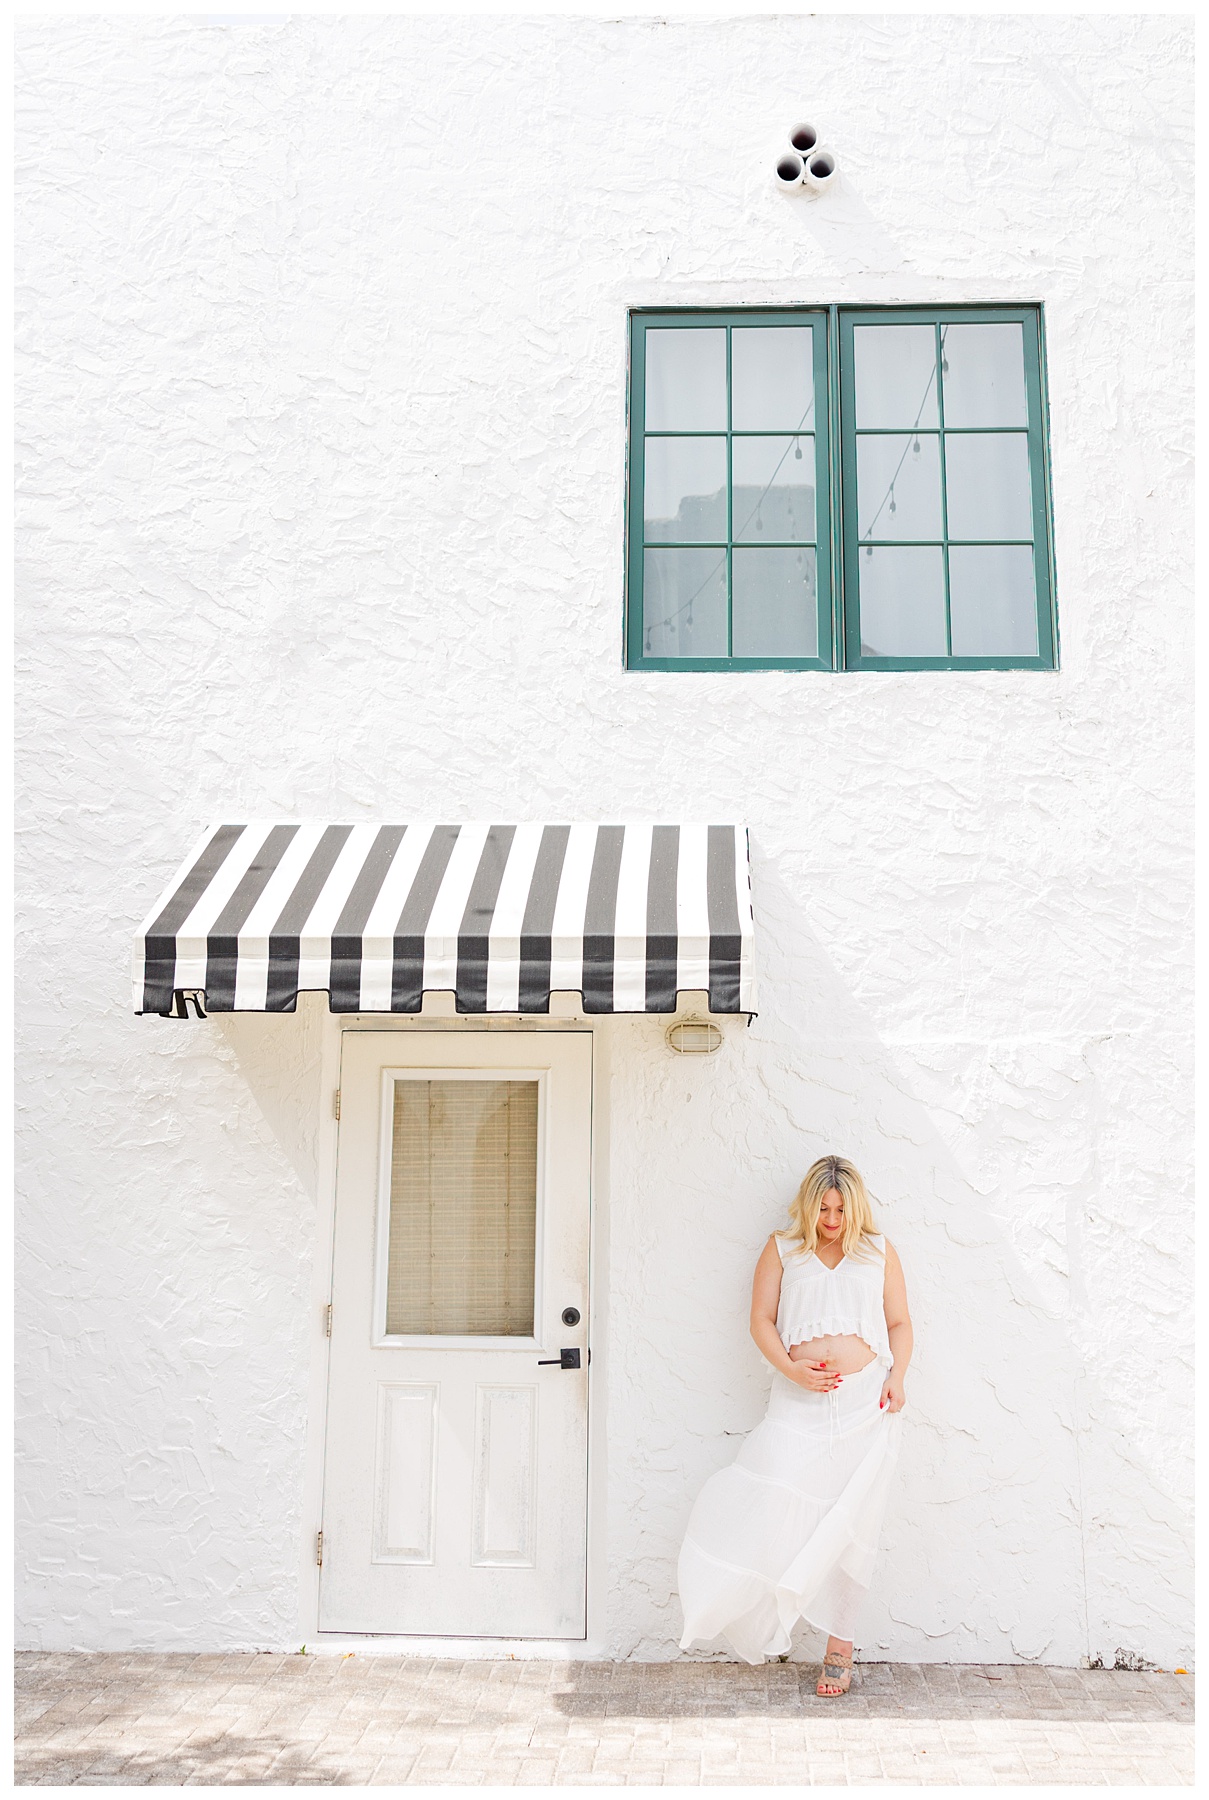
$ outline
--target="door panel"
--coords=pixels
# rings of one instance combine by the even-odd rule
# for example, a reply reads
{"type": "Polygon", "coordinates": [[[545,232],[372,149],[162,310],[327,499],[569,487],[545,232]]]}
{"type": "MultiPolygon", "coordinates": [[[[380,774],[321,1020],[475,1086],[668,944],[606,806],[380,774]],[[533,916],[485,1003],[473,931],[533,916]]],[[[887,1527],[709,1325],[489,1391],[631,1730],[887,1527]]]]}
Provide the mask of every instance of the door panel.
{"type": "Polygon", "coordinates": [[[349,1032],[343,1040],[320,1604],[321,1630],[449,1636],[580,1637],[585,1635],[588,1266],[592,1036],[585,1032],[507,1034],[349,1032]],[[579,1369],[559,1366],[563,1348],[579,1352],[579,1369]],[[569,1306],[582,1315],[574,1328],[560,1321],[569,1306]]]}
{"type": "Polygon", "coordinates": [[[433,1561],[434,1483],[436,1468],[436,1435],[439,1388],[434,1384],[378,1383],[378,1431],[374,1489],[376,1500],[373,1561],[428,1564],[433,1561]]]}
{"type": "Polygon", "coordinates": [[[479,1386],[477,1394],[478,1423],[474,1485],[474,1522],[472,1562],[479,1567],[501,1566],[532,1568],[535,1562],[538,1391],[535,1385],[525,1386],[479,1386]]]}

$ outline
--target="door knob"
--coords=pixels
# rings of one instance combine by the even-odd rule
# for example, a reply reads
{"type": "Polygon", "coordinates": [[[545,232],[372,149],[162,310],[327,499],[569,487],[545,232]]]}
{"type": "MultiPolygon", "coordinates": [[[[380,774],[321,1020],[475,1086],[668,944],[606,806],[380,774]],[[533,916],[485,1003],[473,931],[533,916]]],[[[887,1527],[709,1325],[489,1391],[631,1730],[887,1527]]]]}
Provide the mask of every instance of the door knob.
{"type": "Polygon", "coordinates": [[[564,1370],[578,1370],[581,1366],[581,1354],[579,1348],[562,1348],[558,1358],[552,1359],[539,1359],[539,1366],[558,1366],[564,1370]]]}

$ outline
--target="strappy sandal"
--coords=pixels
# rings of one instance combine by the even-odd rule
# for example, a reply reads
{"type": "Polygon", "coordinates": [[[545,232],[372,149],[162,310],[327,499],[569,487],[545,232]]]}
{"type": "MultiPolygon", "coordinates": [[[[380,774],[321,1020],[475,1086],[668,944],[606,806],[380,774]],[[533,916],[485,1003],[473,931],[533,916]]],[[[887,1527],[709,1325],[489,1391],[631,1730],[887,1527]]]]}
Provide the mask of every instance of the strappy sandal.
{"type": "Polygon", "coordinates": [[[851,1654],[830,1652],[825,1656],[822,1668],[816,1687],[816,1696],[824,1698],[837,1698],[848,1692],[851,1680],[852,1658],[851,1654]],[[833,1686],[839,1686],[839,1694],[824,1692],[824,1683],[833,1686]]]}

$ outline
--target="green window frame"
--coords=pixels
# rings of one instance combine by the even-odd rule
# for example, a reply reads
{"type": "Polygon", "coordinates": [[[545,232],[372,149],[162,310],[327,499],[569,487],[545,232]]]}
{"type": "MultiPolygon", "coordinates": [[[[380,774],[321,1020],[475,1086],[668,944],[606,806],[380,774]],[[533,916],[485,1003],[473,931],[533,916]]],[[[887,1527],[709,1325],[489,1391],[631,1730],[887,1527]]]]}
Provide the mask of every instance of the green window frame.
{"type": "MultiPolygon", "coordinates": [[[[1043,309],[1036,306],[841,307],[709,309],[634,309],[630,314],[629,444],[626,504],[626,666],[634,671],[825,670],[1058,669],[1059,651],[1053,560],[1043,309]],[[751,593],[752,570],[771,567],[752,557],[746,502],[736,510],[736,462],[751,464],[753,449],[743,439],[773,436],[767,424],[755,432],[734,421],[734,332],[745,327],[805,327],[812,329],[817,647],[815,654],[744,654],[742,605],[736,630],[736,599],[751,593]],[[690,431],[645,428],[649,332],[725,330],[726,414],[690,431]],[[970,424],[955,407],[952,421],[945,418],[946,335],[949,325],[1012,323],[1021,326],[1026,414],[1007,423],[970,424]],[[876,424],[858,416],[855,333],[887,324],[930,328],[935,334],[934,393],[912,423],[876,424]],[[726,471],[725,523],[715,506],[709,533],[681,543],[667,532],[673,521],[657,519],[651,539],[645,522],[648,446],[654,440],[689,436],[715,438],[710,467],[726,471]],[[931,654],[906,654],[862,640],[861,571],[884,570],[896,561],[900,570],[917,570],[929,583],[931,654]],[[858,464],[868,448],[868,468],[890,468],[898,448],[938,468],[939,517],[927,529],[895,539],[883,499],[871,524],[858,509],[858,464]],[[722,649],[722,613],[725,606],[725,653],[666,655],[666,599],[646,599],[658,580],[662,554],[692,548],[706,582],[689,582],[690,599],[704,590],[712,597],[715,652],[722,649]],[[1009,434],[1027,446],[1027,478],[1018,466],[1000,510],[1012,518],[993,538],[962,534],[961,507],[951,519],[949,460],[960,470],[1002,460],[1009,434]],[[1017,654],[980,653],[978,608],[994,589],[996,568],[1015,571],[1014,630],[1023,641],[1017,654]],[[1019,609],[1021,583],[1031,565],[1036,609],[1036,639],[1026,647],[1028,611],[1019,609]],[[968,440],[993,436],[998,442],[974,446],[968,440]]],[[[670,453],[662,444],[648,455],[656,472],[670,453]]],[[[759,547],[786,553],[774,536],[759,547]]],[[[894,513],[895,469],[886,492],[894,513]]],[[[876,616],[871,588],[866,612],[876,616]]]]}
{"type": "Polygon", "coordinates": [[[825,417],[829,337],[827,309],[746,309],[735,311],[631,313],[630,418],[643,424],[631,432],[627,515],[630,524],[628,550],[628,660],[631,667],[672,670],[759,669],[772,666],[795,669],[828,669],[834,666],[835,626],[829,420],[825,417]],[[736,653],[736,574],[742,578],[753,557],[772,551],[795,557],[814,550],[818,638],[813,653],[773,657],[747,654],[736,653]],[[649,334],[669,330],[725,331],[725,417],[700,430],[645,429],[649,334]],[[811,330],[812,421],[785,419],[778,429],[746,429],[734,422],[734,331],[754,328],[811,330]],[[678,540],[674,535],[648,539],[643,527],[649,446],[677,439],[716,444],[725,463],[726,517],[706,536],[678,540]],[[758,443],[794,443],[799,450],[803,439],[812,441],[815,482],[814,543],[765,533],[759,545],[751,543],[746,505],[736,512],[735,460],[758,443]],[[688,553],[705,572],[704,582],[689,582],[690,601],[675,596],[679,612],[720,580],[725,590],[725,655],[666,656],[650,649],[654,632],[668,621],[643,614],[646,569],[668,554],[688,553]]]}

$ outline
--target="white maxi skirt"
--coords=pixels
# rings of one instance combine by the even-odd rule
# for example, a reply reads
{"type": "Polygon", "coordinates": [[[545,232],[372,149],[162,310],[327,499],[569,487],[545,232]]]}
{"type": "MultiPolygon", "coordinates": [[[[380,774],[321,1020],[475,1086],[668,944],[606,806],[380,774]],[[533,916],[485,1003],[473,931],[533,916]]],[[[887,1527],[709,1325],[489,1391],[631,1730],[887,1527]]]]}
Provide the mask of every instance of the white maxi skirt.
{"type": "Polygon", "coordinates": [[[777,1372],[765,1419],[749,1435],[733,1464],[708,1479],[693,1507],[679,1561],[679,1589],[685,1620],[681,1649],[727,1642],[740,1659],[753,1664],[789,1652],[793,1627],[803,1620],[841,1640],[853,1639],[860,1605],[870,1584],[902,1418],[878,1408],[886,1370],[876,1359],[830,1394],[810,1393],[777,1372]]]}

